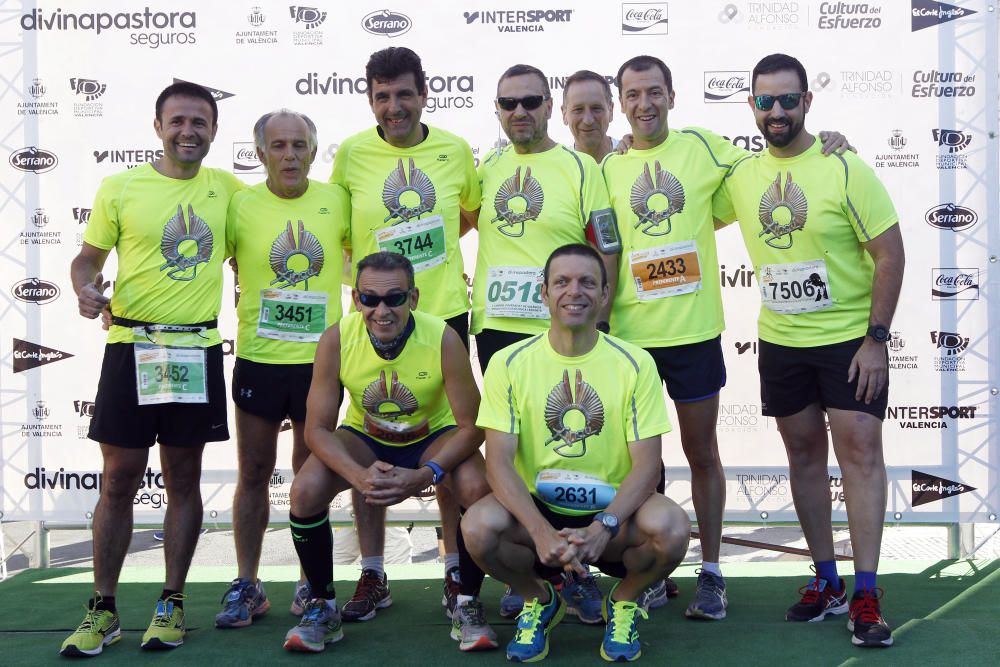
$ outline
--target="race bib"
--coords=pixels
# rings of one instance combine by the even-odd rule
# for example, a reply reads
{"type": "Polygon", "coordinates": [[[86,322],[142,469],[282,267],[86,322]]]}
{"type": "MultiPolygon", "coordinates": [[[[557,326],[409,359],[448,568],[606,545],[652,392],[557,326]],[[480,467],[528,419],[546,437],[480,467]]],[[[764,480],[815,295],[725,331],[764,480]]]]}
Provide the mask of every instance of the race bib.
{"type": "Polygon", "coordinates": [[[586,511],[600,511],[606,508],[613,500],[616,494],[616,488],[599,477],[576,471],[557,469],[546,469],[537,473],[535,481],[536,494],[542,501],[549,505],[571,510],[586,511]]]}
{"type": "Polygon", "coordinates": [[[825,261],[821,259],[807,262],[780,264],[761,265],[758,269],[759,284],[763,305],[773,312],[781,314],[798,314],[823,310],[833,305],[828,286],[828,275],[825,261]]]}
{"type": "Polygon", "coordinates": [[[326,328],[326,319],[328,294],[324,292],[270,289],[262,289],[260,293],[260,311],[257,332],[258,337],[277,340],[300,342],[317,342],[326,328]]]}
{"type": "Polygon", "coordinates": [[[486,304],[486,313],[488,317],[506,317],[540,319],[549,319],[549,312],[542,300],[541,289],[543,280],[541,267],[501,266],[487,269],[486,304]]]}
{"type": "Polygon", "coordinates": [[[204,349],[193,348],[166,347],[145,343],[135,343],[134,348],[138,405],[152,405],[170,403],[207,403],[206,374],[206,354],[204,349]]]}
{"type": "Polygon", "coordinates": [[[637,300],[646,301],[674,296],[700,290],[702,277],[696,242],[692,240],[630,252],[628,260],[635,285],[637,300]]]}
{"type": "Polygon", "coordinates": [[[444,222],[442,215],[434,215],[427,218],[380,229],[374,232],[377,245],[381,251],[394,252],[406,256],[413,264],[415,272],[421,272],[443,263],[446,259],[446,252],[444,222]]]}

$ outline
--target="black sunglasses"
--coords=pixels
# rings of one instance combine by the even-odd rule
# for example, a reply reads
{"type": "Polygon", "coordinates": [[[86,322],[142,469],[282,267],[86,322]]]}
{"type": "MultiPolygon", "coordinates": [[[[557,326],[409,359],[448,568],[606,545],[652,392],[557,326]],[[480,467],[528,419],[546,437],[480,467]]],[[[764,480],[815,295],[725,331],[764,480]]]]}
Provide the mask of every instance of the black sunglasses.
{"type": "Polygon", "coordinates": [[[801,92],[795,92],[775,96],[773,95],[760,95],[754,96],[754,100],[756,108],[763,111],[770,111],[773,107],[776,100],[783,110],[790,110],[796,108],[799,104],[802,97],[805,93],[801,92]]]}
{"type": "Polygon", "coordinates": [[[364,306],[370,308],[378,307],[383,302],[390,308],[398,307],[404,304],[409,297],[410,291],[393,293],[386,295],[381,295],[362,293],[358,293],[358,300],[364,306]]]}
{"type": "Polygon", "coordinates": [[[504,111],[514,111],[520,103],[526,111],[531,111],[539,108],[549,97],[541,95],[531,95],[519,98],[511,97],[498,97],[496,100],[497,105],[504,111]]]}

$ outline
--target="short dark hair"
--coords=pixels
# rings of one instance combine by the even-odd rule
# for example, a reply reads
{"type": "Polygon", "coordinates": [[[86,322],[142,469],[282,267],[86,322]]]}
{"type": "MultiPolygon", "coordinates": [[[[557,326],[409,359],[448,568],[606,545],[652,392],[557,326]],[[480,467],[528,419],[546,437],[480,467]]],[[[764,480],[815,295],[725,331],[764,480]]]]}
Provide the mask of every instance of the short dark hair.
{"type": "Polygon", "coordinates": [[[615,79],[615,83],[620,95],[622,91],[622,78],[625,71],[630,69],[637,72],[645,71],[655,67],[660,69],[667,87],[667,92],[672,92],[672,75],[668,66],[661,60],[653,56],[641,55],[632,58],[625,62],[619,69],[615,79]]]}
{"type": "Polygon", "coordinates": [[[177,81],[164,89],[157,98],[155,105],[155,116],[162,124],[162,109],[167,99],[173,96],[178,96],[189,97],[206,101],[210,105],[212,112],[212,126],[217,125],[218,117],[218,108],[216,100],[208,90],[197,84],[184,81],[177,81]]]}
{"type": "Polygon", "coordinates": [[[563,256],[575,255],[579,256],[590,257],[596,261],[600,267],[601,281],[602,288],[608,285],[607,275],[607,271],[601,257],[595,249],[589,245],[577,243],[560,246],[549,255],[543,270],[543,282],[548,285],[550,273],[550,266],[554,259],[563,256]]]}
{"type": "Polygon", "coordinates": [[[534,75],[541,79],[545,97],[551,97],[551,92],[547,78],[541,70],[533,66],[525,64],[517,64],[510,67],[505,71],[501,75],[498,81],[497,88],[499,93],[499,86],[504,80],[515,76],[528,75],[534,75]]]}
{"type": "Polygon", "coordinates": [[[396,79],[408,73],[412,73],[417,89],[418,94],[423,95],[427,94],[426,79],[420,57],[411,49],[404,47],[389,47],[371,54],[365,69],[368,97],[372,97],[372,85],[374,81],[384,82],[396,79]]]}
{"type": "Polygon", "coordinates": [[[408,289],[413,289],[415,285],[414,269],[411,261],[402,254],[382,251],[365,256],[357,265],[355,287],[358,288],[362,272],[367,269],[387,272],[401,270],[406,274],[408,289]]]}
{"type": "Polygon", "coordinates": [[[609,101],[613,100],[610,85],[605,77],[590,70],[579,70],[567,78],[564,85],[564,97],[572,84],[587,81],[594,81],[600,83],[609,101]]]}
{"type": "Polygon", "coordinates": [[[806,92],[808,89],[808,80],[805,68],[799,60],[791,56],[780,53],[776,53],[767,56],[760,60],[754,68],[752,74],[752,89],[755,89],[756,81],[759,75],[788,70],[794,71],[798,76],[801,87],[801,92],[806,92]]]}

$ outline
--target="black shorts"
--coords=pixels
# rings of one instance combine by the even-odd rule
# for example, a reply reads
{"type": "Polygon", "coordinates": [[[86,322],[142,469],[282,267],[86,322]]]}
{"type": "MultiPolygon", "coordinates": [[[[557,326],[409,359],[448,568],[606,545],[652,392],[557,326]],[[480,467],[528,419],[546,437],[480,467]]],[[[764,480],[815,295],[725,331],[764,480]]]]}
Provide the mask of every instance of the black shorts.
{"type": "Polygon", "coordinates": [[[93,415],[87,437],[101,443],[128,448],[150,448],[156,441],[165,446],[182,447],[200,446],[207,442],[228,440],[227,405],[224,379],[222,344],[206,348],[206,383],[208,404],[176,403],[139,406],[136,385],[134,345],[130,343],[111,343],[106,345],[93,415]]]}
{"type": "MultiPolygon", "coordinates": [[[[552,510],[537,498],[532,496],[533,501],[541,514],[556,530],[564,528],[585,528],[591,524],[597,512],[579,515],[569,515],[558,513],[552,510]]],[[[600,559],[592,564],[606,574],[618,578],[625,578],[627,571],[622,562],[608,561],[600,559]]],[[[551,580],[562,572],[563,568],[557,568],[545,565],[538,559],[536,554],[534,570],[542,579],[551,580]]]]}
{"type": "Polygon", "coordinates": [[[703,400],[717,395],[726,383],[726,373],[720,336],[713,339],[689,344],[668,347],[646,348],[647,352],[653,357],[660,377],[666,384],[668,394],[673,401],[681,403],[703,400]]]}
{"type": "Polygon", "coordinates": [[[306,401],[311,383],[313,364],[273,364],[261,363],[236,357],[232,385],[232,397],[236,406],[253,415],[274,422],[280,422],[287,417],[294,422],[304,422],[306,415],[306,401]]]}
{"type": "Polygon", "coordinates": [[[512,344],[531,338],[534,334],[528,334],[489,329],[483,329],[481,333],[476,334],[477,355],[482,373],[486,371],[489,361],[496,352],[512,344]]]}
{"type": "Polygon", "coordinates": [[[405,446],[392,446],[379,442],[363,432],[350,426],[343,425],[338,428],[352,433],[366,444],[378,460],[386,462],[396,466],[412,469],[420,468],[420,459],[431,444],[435,442],[438,437],[455,428],[454,425],[445,426],[431,433],[421,440],[405,446]]]}
{"type": "Polygon", "coordinates": [[[830,408],[868,413],[884,421],[888,400],[888,382],[879,397],[869,404],[856,400],[857,378],[849,384],[846,380],[851,361],[865,339],[863,337],[835,344],[803,348],[783,346],[760,340],[758,347],[758,364],[763,415],[771,417],[788,417],[815,403],[819,403],[823,409],[830,408]]]}
{"type": "Polygon", "coordinates": [[[446,324],[447,324],[458,333],[462,342],[465,346],[467,351],[469,350],[469,336],[468,332],[469,326],[469,316],[467,312],[452,317],[445,320],[446,324]]]}

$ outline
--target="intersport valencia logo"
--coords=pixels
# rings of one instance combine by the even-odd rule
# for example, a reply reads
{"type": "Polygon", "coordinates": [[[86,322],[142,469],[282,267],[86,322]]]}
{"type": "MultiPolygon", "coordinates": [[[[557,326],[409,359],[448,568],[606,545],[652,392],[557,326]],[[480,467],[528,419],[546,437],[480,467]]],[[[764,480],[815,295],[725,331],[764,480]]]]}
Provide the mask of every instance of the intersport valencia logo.
{"type": "Polygon", "coordinates": [[[947,498],[977,490],[976,488],[963,483],[934,475],[911,469],[911,481],[912,485],[911,506],[916,507],[947,498]]]}
{"type": "Polygon", "coordinates": [[[366,15],[362,20],[362,28],[367,32],[374,35],[390,37],[398,37],[408,32],[412,26],[412,21],[407,15],[388,9],[382,9],[366,15]]]}
{"type": "Polygon", "coordinates": [[[967,8],[930,0],[911,0],[911,33],[944,23],[968,17],[978,12],[967,8]]]}

